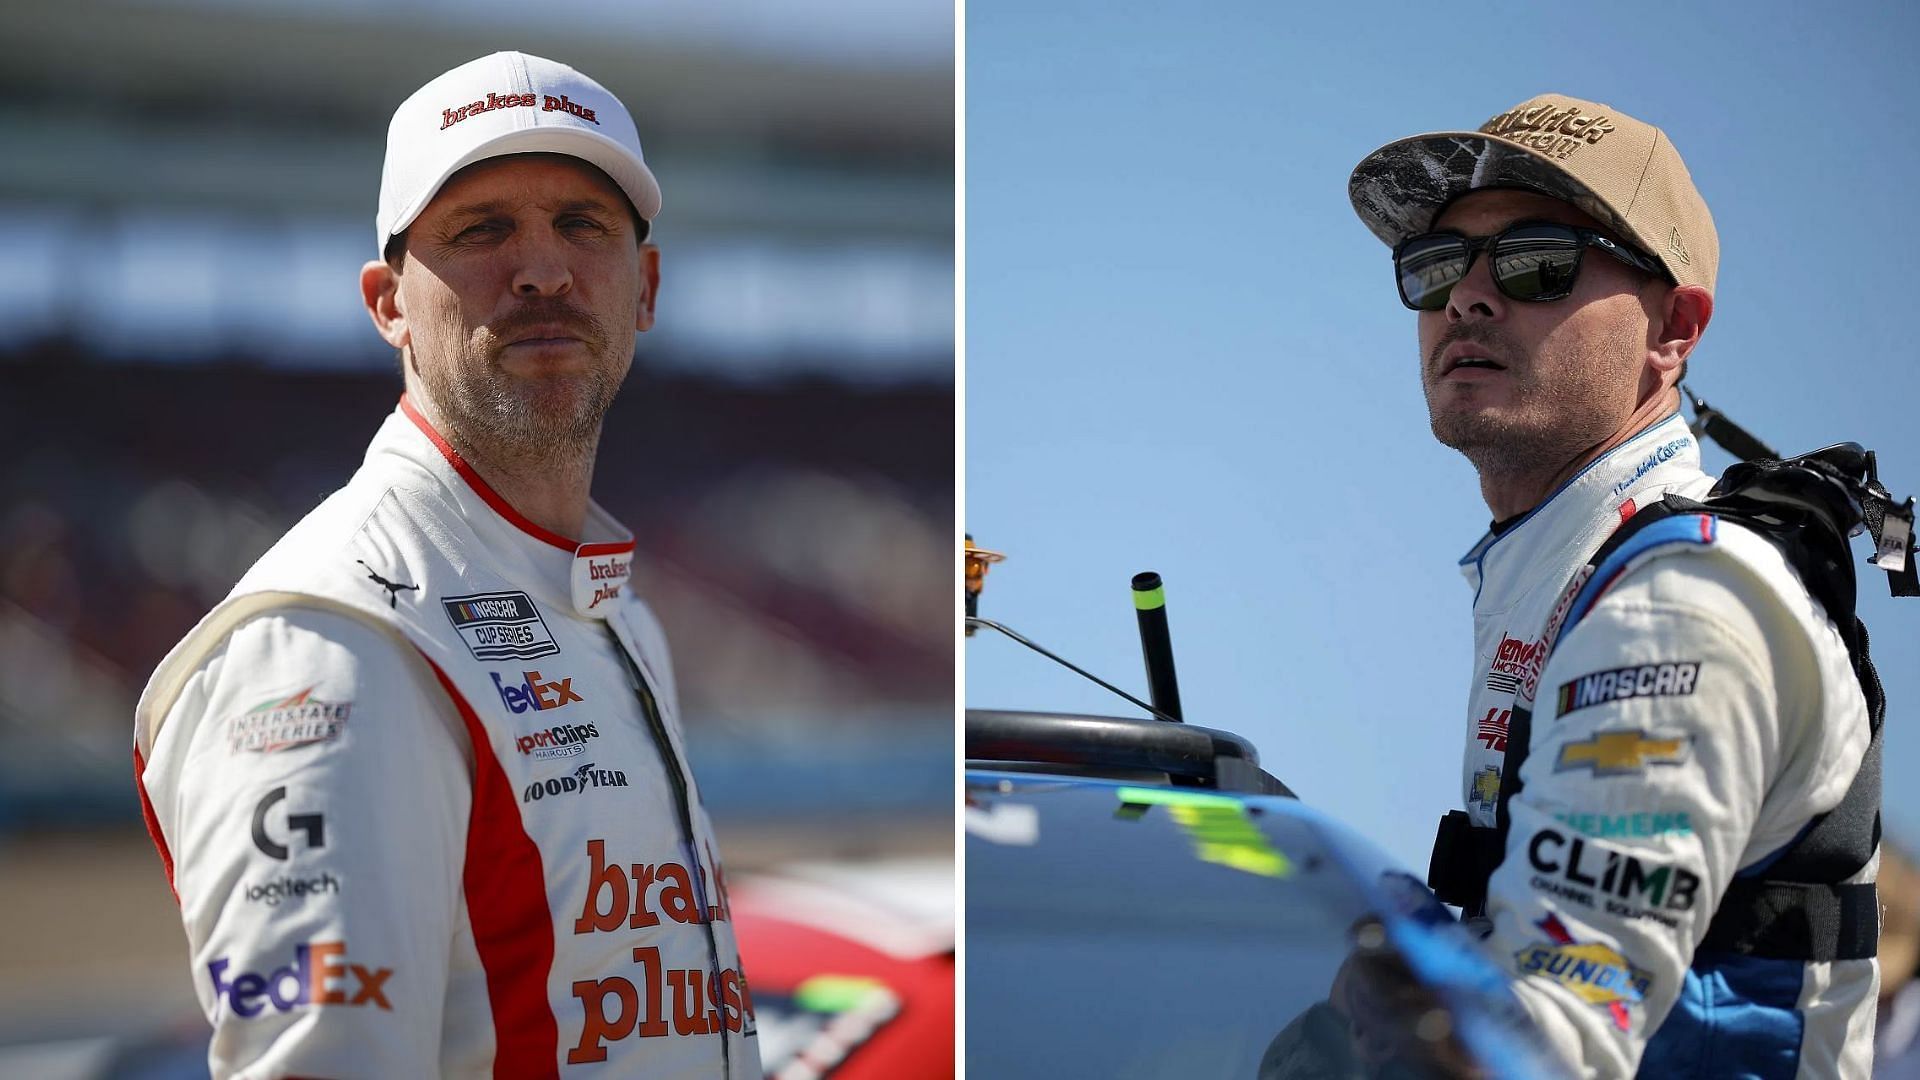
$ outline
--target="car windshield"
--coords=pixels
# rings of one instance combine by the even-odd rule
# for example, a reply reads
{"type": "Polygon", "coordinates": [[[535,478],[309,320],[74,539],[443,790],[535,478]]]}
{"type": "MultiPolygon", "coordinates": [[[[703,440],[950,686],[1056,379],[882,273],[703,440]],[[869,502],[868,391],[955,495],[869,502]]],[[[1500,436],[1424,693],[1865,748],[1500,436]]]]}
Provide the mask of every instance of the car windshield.
{"type": "Polygon", "coordinates": [[[1452,1033],[1449,1013],[1395,954],[1356,877],[1377,870],[1338,859],[1309,820],[1251,801],[1180,789],[978,774],[968,783],[967,1058],[970,1074],[998,1077],[1344,1077],[1476,1073],[1452,1033]]]}

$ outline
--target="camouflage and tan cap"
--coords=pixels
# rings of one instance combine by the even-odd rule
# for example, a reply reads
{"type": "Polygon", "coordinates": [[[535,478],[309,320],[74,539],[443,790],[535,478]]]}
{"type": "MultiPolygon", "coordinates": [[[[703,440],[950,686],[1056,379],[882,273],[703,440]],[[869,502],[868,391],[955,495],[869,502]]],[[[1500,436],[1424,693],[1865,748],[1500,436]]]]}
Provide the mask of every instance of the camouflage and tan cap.
{"type": "Polygon", "coordinates": [[[1487,188],[1522,188],[1567,201],[1659,260],[1677,283],[1714,289],[1719,251],[1713,220],[1677,150],[1663,130],[1601,104],[1552,93],[1539,95],[1491,118],[1476,131],[1433,132],[1394,141],[1369,154],[1355,169],[1348,184],[1351,203],[1366,226],[1389,246],[1428,230],[1445,206],[1468,191],[1487,188]]]}

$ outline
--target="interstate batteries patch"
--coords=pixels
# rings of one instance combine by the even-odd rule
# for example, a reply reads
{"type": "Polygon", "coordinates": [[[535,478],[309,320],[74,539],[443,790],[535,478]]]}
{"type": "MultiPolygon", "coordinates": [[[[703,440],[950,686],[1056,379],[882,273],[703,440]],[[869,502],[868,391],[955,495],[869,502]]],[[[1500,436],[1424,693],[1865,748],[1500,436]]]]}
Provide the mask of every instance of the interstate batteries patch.
{"type": "Polygon", "coordinates": [[[560,649],[530,598],[523,592],[499,592],[446,598],[441,602],[452,625],[476,661],[529,660],[556,654],[560,649]]]}

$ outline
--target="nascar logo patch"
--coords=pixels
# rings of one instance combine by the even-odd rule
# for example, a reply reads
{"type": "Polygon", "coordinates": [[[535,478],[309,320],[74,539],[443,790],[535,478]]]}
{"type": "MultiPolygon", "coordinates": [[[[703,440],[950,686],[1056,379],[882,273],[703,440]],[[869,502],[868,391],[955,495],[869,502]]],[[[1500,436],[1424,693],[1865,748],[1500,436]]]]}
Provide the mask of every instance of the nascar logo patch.
{"type": "Polygon", "coordinates": [[[498,592],[443,598],[442,605],[452,625],[476,660],[489,661],[535,659],[559,653],[560,649],[530,598],[525,592],[498,592]]]}

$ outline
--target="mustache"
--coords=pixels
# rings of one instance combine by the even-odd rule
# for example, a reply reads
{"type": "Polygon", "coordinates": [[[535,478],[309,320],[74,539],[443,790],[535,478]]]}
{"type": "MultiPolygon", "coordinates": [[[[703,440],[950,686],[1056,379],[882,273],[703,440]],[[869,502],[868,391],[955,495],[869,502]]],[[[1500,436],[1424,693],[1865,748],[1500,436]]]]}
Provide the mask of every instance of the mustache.
{"type": "Polygon", "coordinates": [[[1509,338],[1498,328],[1479,322],[1459,322],[1448,326],[1431,349],[1426,359],[1426,371],[1431,374],[1438,371],[1443,353],[1452,345],[1462,342],[1472,343],[1485,349],[1487,356],[1510,369],[1514,367],[1512,359],[1518,352],[1509,338]]]}
{"type": "Polygon", "coordinates": [[[586,342],[597,351],[603,351],[609,339],[604,323],[596,316],[559,298],[541,298],[527,301],[490,325],[488,330],[502,344],[536,328],[548,326],[557,326],[586,342]]]}

